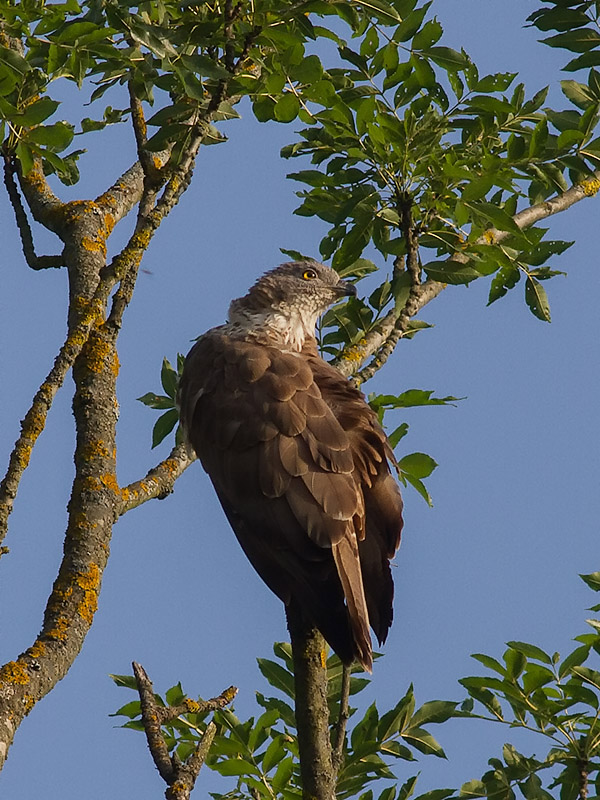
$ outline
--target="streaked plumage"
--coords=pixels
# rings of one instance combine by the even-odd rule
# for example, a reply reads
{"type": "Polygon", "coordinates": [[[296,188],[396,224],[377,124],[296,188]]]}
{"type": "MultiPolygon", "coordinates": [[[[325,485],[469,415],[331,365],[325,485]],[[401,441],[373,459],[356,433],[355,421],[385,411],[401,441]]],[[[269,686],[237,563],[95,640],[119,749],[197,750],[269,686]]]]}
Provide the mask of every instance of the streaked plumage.
{"type": "Polygon", "coordinates": [[[402,501],[388,464],[394,458],[376,416],[359,393],[341,374],[318,355],[314,333],[317,316],[340,297],[354,293],[354,287],[340,280],[335,272],[317,262],[287,263],[261,277],[244,298],[232,301],[228,322],[203,334],[188,354],[180,387],[180,413],[185,436],[210,477],[230,523],[244,551],[263,580],[286,605],[295,600],[346,664],[356,658],[368,670],[372,664],[369,625],[383,644],[392,621],[393,586],[389,563],[400,542],[402,501]]]}

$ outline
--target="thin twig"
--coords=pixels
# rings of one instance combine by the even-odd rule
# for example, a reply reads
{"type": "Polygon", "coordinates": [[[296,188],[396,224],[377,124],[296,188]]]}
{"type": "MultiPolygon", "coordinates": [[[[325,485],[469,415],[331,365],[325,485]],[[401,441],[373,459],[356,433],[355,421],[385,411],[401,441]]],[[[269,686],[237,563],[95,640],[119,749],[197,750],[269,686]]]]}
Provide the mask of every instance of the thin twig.
{"type": "Polygon", "coordinates": [[[158,707],[154,697],[152,684],[146,672],[140,664],[133,662],[132,666],[140,698],[141,714],[149,749],[159,773],[167,785],[171,782],[173,775],[173,767],[167,746],[162,735],[160,718],[157,713],[158,707]]]}
{"type": "Polygon", "coordinates": [[[153,155],[146,149],[147,137],[147,127],[142,104],[136,93],[131,79],[128,84],[132,124],[137,148],[138,158],[144,173],[143,190],[138,209],[138,227],[142,219],[148,216],[154,205],[157,193],[161,185],[167,178],[161,178],[161,169],[157,168],[153,155]]]}
{"type": "Polygon", "coordinates": [[[13,157],[4,155],[4,181],[9,199],[14,211],[16,223],[21,239],[23,253],[27,264],[31,269],[38,270],[49,268],[59,268],[65,265],[62,256],[36,256],[31,228],[14,178],[16,167],[13,157]]]}

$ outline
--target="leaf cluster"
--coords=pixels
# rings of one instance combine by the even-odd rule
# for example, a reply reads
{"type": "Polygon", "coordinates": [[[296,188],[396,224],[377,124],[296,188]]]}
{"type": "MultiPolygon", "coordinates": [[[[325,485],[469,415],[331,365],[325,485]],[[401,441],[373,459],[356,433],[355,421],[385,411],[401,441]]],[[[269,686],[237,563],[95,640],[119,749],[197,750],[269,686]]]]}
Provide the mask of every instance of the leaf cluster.
{"type": "MultiPolygon", "coordinates": [[[[137,399],[145,405],[154,409],[164,411],[154,425],[152,433],[152,449],[161,443],[171,432],[178,422],[179,416],[177,405],[177,389],[185,361],[185,356],[178,354],[175,369],[167,358],[163,358],[161,373],[161,382],[165,395],[160,395],[150,392],[146,393],[137,399]]],[[[182,433],[178,426],[174,443],[179,444],[182,438],[182,433]]]]}
{"type": "MultiPolygon", "coordinates": [[[[595,781],[597,794],[600,787],[600,672],[589,664],[591,659],[597,660],[600,653],[600,621],[589,619],[592,631],[576,637],[577,646],[563,659],[558,652],[551,654],[530,643],[510,641],[501,661],[483,653],[472,656],[494,674],[490,677],[467,677],[459,681],[470,695],[463,703],[458,713],[471,718],[486,718],[514,728],[522,728],[542,735],[549,745],[547,755],[542,760],[522,755],[510,744],[505,745],[502,759],[489,759],[491,769],[479,780],[473,780],[463,785],[460,796],[498,798],[502,800],[514,800],[517,790],[527,800],[549,800],[553,797],[548,790],[558,789],[562,800],[571,800],[588,795],[588,785],[595,781]],[[539,774],[547,771],[545,790],[539,774]]],[[[600,591],[600,572],[580,576],[595,591],[600,591]]],[[[592,610],[599,611],[600,605],[596,605],[592,610]]]]}
{"type": "MultiPolygon", "coordinates": [[[[309,186],[298,193],[302,201],[296,214],[321,217],[330,227],[320,244],[320,254],[342,273],[364,264],[363,251],[372,247],[385,258],[403,259],[407,252],[407,209],[421,250],[434,250],[433,258],[423,261],[427,277],[446,284],[467,284],[481,277],[494,276],[488,302],[499,299],[525,277],[525,301],[536,317],[549,322],[551,314],[542,282],[560,273],[546,265],[550,258],[564,251],[570,243],[543,241],[544,228],[522,230],[514,218],[524,203],[536,204],[593,174],[598,162],[593,134],[598,122],[598,78],[592,69],[587,85],[565,80],[562,88],[572,107],[563,112],[543,108],[547,88],[526,99],[525,89],[510,72],[481,75],[469,55],[439,44],[443,31],[438,19],[430,17],[430,4],[409,1],[389,4],[397,11],[398,26],[382,25],[379,19],[354,23],[352,38],[357,44],[338,41],[339,66],[327,67],[310,86],[296,85],[301,102],[297,116],[308,125],[300,131],[300,139],[281,151],[286,158],[309,156],[313,166],[288,176],[309,186]]],[[[356,341],[378,323],[381,298],[389,300],[407,291],[398,275],[377,287],[376,303],[360,299],[332,312],[327,320],[336,328],[323,336],[325,348],[356,341]]]]}
{"type": "MultiPolygon", "coordinates": [[[[205,765],[224,776],[235,778],[235,788],[224,794],[211,793],[215,800],[269,798],[297,799],[302,797],[296,725],[293,704],[295,697],[291,646],[286,643],[274,644],[275,659],[258,659],[259,670],[278,695],[269,697],[257,692],[257,702],[263,710],[258,716],[241,721],[230,708],[207,714],[183,714],[162,728],[168,748],[184,760],[194,751],[211,717],[218,729],[205,765]]],[[[351,724],[344,746],[342,764],[338,776],[336,794],[338,798],[353,798],[377,780],[396,780],[392,765],[400,761],[415,761],[415,753],[445,757],[442,748],[428,730],[429,725],[444,722],[455,713],[456,702],[431,701],[416,709],[412,685],[393,708],[381,714],[373,702],[361,717],[356,708],[349,708],[351,724]]],[[[332,740],[335,735],[335,722],[338,718],[343,667],[336,655],[327,659],[329,709],[332,721],[332,740]]],[[[114,715],[128,717],[123,727],[143,731],[138,700],[123,705],[114,715]]],[[[350,682],[350,696],[354,697],[364,690],[370,683],[358,667],[353,667],[350,682]]],[[[176,706],[187,698],[178,683],[166,692],[164,699],[156,695],[158,704],[176,706]]],[[[136,690],[135,678],[128,676],[112,676],[117,685],[136,690]]],[[[417,800],[442,800],[451,794],[451,789],[423,795],[417,800]]],[[[416,777],[397,794],[401,799],[413,795],[416,777]]],[[[379,800],[394,800],[396,787],[385,788],[379,800]]],[[[370,789],[365,796],[373,797],[370,789]]]]}

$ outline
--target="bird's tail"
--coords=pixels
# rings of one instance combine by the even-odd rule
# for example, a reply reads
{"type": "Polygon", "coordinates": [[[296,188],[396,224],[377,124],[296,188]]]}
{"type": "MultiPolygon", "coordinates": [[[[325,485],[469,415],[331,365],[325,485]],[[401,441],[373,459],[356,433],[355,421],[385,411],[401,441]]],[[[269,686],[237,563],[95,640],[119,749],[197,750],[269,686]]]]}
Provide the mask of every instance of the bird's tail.
{"type": "Polygon", "coordinates": [[[372,671],[372,649],[369,625],[369,617],[363,584],[357,543],[354,531],[350,531],[348,535],[332,545],[332,551],[338,573],[343,589],[347,605],[354,641],[356,658],[368,673],[372,671]]]}

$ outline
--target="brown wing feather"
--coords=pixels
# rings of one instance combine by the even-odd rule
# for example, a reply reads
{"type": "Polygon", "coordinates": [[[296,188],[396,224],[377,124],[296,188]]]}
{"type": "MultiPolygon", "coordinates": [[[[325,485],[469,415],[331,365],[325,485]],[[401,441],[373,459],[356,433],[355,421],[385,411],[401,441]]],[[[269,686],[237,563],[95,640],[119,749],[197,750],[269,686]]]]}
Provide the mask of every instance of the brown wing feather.
{"type": "Polygon", "coordinates": [[[287,604],[292,596],[302,604],[333,648],[346,663],[355,657],[369,670],[372,663],[368,620],[382,642],[391,623],[392,584],[388,561],[398,545],[401,525],[399,492],[388,470],[385,437],[365,400],[339,373],[320,359],[311,345],[300,355],[229,336],[223,329],[215,329],[201,338],[188,355],[180,390],[181,422],[187,437],[212,480],[226,514],[248,558],[265,582],[287,604]]]}

